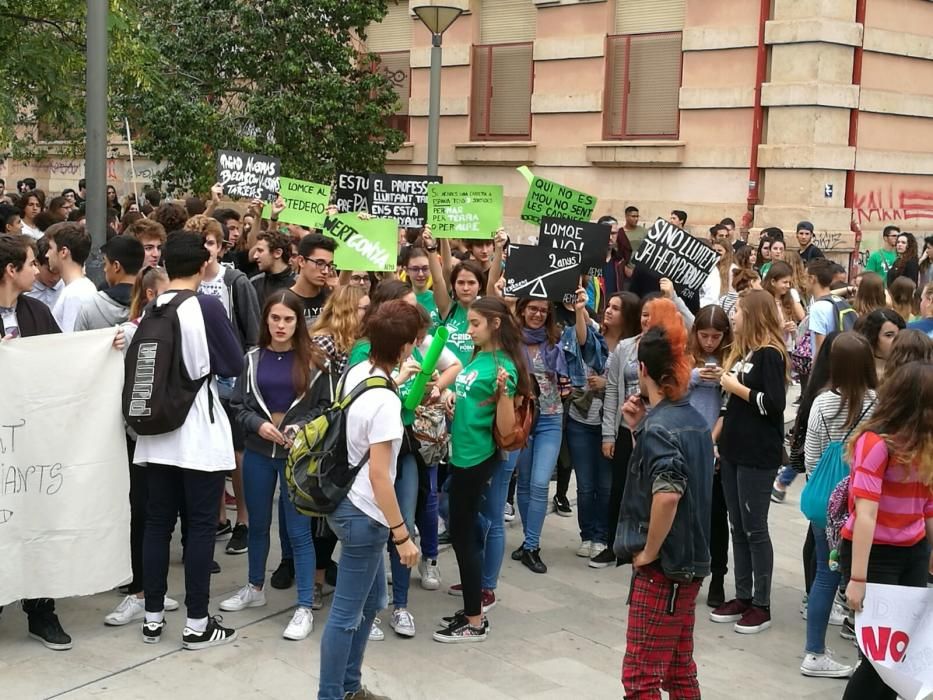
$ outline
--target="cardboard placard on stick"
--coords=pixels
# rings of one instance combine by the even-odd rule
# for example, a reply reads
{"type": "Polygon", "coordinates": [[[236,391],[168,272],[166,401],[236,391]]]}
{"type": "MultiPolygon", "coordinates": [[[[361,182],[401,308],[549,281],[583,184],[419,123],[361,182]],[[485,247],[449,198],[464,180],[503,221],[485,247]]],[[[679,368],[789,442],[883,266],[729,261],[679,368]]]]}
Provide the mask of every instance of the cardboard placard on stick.
{"type": "Polygon", "coordinates": [[[544,217],[553,217],[584,221],[589,221],[596,206],[596,197],[549,180],[534,176],[526,166],[517,169],[530,184],[520,219],[539,224],[544,217]]]}
{"type": "Polygon", "coordinates": [[[502,223],[503,197],[503,189],[501,185],[480,185],[430,184],[428,188],[428,204],[427,221],[435,238],[491,239],[502,223]]]}
{"type": "Polygon", "coordinates": [[[373,216],[396,219],[400,227],[422,228],[425,224],[427,217],[428,185],[443,182],[441,177],[385,174],[372,174],[368,177],[370,182],[369,197],[369,211],[373,216]]]}
{"type": "Polygon", "coordinates": [[[326,218],[322,227],[323,234],[336,240],[338,244],[335,254],[335,264],[338,270],[352,270],[390,272],[395,271],[397,259],[397,240],[398,223],[391,219],[362,219],[354,213],[348,213],[326,218]]]}
{"type": "Polygon", "coordinates": [[[233,197],[242,197],[248,199],[260,199],[266,202],[275,201],[280,189],[280,172],[281,168],[279,159],[265,155],[225,150],[220,150],[217,154],[217,181],[221,184],[224,194],[233,197]]]}
{"type": "Polygon", "coordinates": [[[370,182],[368,174],[338,173],[334,191],[335,205],[340,213],[353,212],[369,212],[368,202],[370,182]]]}
{"type": "MultiPolygon", "coordinates": [[[[279,215],[278,220],[283,223],[294,224],[311,228],[320,228],[326,216],[326,209],[330,201],[332,187],[307,181],[281,177],[280,182],[280,194],[286,202],[286,209],[279,215]]],[[[267,203],[263,211],[263,218],[269,219],[271,215],[271,205],[267,203]]]]}
{"type": "Polygon", "coordinates": [[[574,302],[579,281],[581,258],[582,254],[578,251],[560,250],[538,246],[522,245],[510,245],[504,274],[506,282],[504,292],[505,296],[525,297],[546,299],[557,302],[574,302]]]}
{"type": "Polygon", "coordinates": [[[580,274],[595,276],[601,276],[605,265],[611,231],[609,224],[599,224],[559,218],[544,217],[541,221],[539,232],[538,246],[565,251],[579,251],[582,255],[581,259],[580,274]]]}
{"type": "Polygon", "coordinates": [[[665,220],[659,217],[647,232],[645,239],[631,260],[637,265],[641,265],[672,281],[679,296],[686,300],[692,300],[696,298],[703,284],[721,257],[703,242],[665,220]]]}

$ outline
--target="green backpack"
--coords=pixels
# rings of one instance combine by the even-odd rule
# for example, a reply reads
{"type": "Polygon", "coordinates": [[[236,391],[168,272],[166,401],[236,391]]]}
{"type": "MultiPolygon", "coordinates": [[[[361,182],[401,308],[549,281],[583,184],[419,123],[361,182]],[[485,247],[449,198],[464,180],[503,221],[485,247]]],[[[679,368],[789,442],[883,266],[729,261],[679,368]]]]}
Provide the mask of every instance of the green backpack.
{"type": "MultiPolygon", "coordinates": [[[[303,426],[296,435],[285,465],[285,474],[289,498],[299,512],[309,516],[322,516],[332,513],[347,495],[359,471],[370,457],[369,448],[363,455],[359,463],[354,466],[349,463],[346,428],[346,414],[349,407],[357,398],[370,389],[385,388],[395,391],[395,384],[384,377],[374,376],[364,380],[342,399],[336,398],[333,404],[320,415],[303,426]]],[[[346,373],[337,385],[335,396],[341,397],[346,373]]]]}

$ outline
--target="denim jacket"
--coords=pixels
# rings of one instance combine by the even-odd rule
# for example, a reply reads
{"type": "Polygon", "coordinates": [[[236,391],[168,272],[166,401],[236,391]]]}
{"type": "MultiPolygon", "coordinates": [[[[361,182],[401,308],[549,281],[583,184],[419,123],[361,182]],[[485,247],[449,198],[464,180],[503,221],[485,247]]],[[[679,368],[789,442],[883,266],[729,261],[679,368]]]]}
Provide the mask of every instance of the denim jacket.
{"type": "Polygon", "coordinates": [[[587,384],[586,366],[590,368],[595,374],[602,374],[605,368],[608,356],[608,350],[606,340],[589,323],[586,328],[587,334],[586,342],[581,346],[577,341],[575,326],[569,325],[564,330],[559,341],[566,361],[571,385],[576,388],[585,388],[587,384]]]}
{"type": "Polygon", "coordinates": [[[707,576],[710,572],[710,522],[713,467],[713,449],[711,433],[706,420],[684,399],[677,401],[662,400],[650,412],[635,431],[635,446],[629,465],[615,548],[616,555],[629,559],[645,545],[653,496],[663,491],[681,494],[672,528],[661,546],[659,563],[667,578],[682,582],[707,576]]]}

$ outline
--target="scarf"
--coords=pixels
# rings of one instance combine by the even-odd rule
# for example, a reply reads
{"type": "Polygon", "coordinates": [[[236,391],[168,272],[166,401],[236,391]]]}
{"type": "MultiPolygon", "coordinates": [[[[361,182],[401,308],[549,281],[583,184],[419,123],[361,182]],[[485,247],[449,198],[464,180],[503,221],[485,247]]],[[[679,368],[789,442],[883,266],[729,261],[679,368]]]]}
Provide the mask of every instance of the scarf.
{"type": "Polygon", "coordinates": [[[555,378],[568,376],[569,372],[566,360],[559,344],[551,344],[548,339],[546,327],[536,329],[523,328],[523,339],[525,346],[524,351],[529,368],[531,372],[533,364],[528,348],[537,345],[547,373],[555,378]]]}

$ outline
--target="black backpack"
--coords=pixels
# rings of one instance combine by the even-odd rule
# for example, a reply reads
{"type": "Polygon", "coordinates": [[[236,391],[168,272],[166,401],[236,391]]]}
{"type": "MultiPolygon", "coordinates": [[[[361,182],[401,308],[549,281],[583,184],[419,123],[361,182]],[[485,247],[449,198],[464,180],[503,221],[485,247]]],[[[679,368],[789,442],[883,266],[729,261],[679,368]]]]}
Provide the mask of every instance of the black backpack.
{"type": "MultiPolygon", "coordinates": [[[[152,304],[146,309],[126,354],[122,406],[125,422],[139,435],[157,435],[172,432],[183,425],[199,391],[211,374],[192,381],[184,366],[181,347],[181,332],[177,309],[183,302],[196,295],[192,290],[175,291],[175,296],[168,302],[159,306],[152,304]]],[[[209,393],[210,420],[213,424],[213,396],[209,393]]]]}

